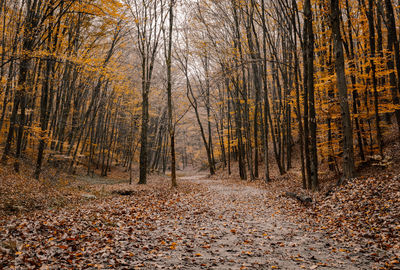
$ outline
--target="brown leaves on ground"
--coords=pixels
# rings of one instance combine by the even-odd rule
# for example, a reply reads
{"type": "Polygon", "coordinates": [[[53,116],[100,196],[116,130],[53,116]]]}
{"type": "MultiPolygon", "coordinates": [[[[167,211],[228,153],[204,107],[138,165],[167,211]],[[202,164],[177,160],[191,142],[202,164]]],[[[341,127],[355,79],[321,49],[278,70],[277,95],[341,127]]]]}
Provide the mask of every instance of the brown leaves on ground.
{"type": "MultiPolygon", "coordinates": [[[[151,176],[148,185],[129,185],[116,176],[114,180],[102,178],[82,177],[68,186],[53,185],[14,175],[9,175],[3,169],[2,187],[2,196],[17,205],[33,204],[44,210],[0,218],[0,268],[22,267],[29,268],[148,268],[187,269],[194,268],[281,269],[296,268],[315,269],[325,267],[332,269],[372,269],[380,267],[397,268],[399,252],[399,178],[393,176],[361,177],[331,191],[329,195],[324,192],[312,194],[314,202],[307,206],[281,195],[287,190],[298,191],[297,175],[293,172],[286,174],[283,181],[276,178],[270,183],[230,180],[220,175],[211,179],[191,177],[180,179],[179,189],[171,189],[169,179],[162,176],[151,176]],[[46,201],[58,200],[63,196],[68,199],[71,207],[50,209],[46,201]]],[[[37,208],[26,206],[26,211],[37,208]]]]}
{"type": "Polygon", "coordinates": [[[70,203],[71,200],[75,201],[79,198],[77,189],[69,185],[68,181],[64,180],[66,178],[65,174],[56,173],[58,172],[54,169],[50,169],[43,173],[46,177],[45,180],[39,180],[33,179],[31,169],[23,164],[21,167],[22,172],[19,174],[14,173],[13,169],[7,166],[0,166],[0,216],[15,214],[22,212],[30,212],[36,210],[52,207],[64,206],[70,203]]]}
{"type": "Polygon", "coordinates": [[[332,237],[343,242],[356,242],[360,249],[366,252],[370,251],[370,255],[376,260],[380,260],[381,251],[388,251],[390,255],[387,266],[391,266],[390,262],[395,263],[400,254],[400,175],[394,176],[383,175],[377,178],[365,177],[357,178],[336,189],[327,196],[327,194],[320,194],[319,198],[312,208],[306,209],[305,214],[308,214],[307,221],[327,232],[332,237]]]}
{"type": "Polygon", "coordinates": [[[371,260],[379,262],[383,267],[390,268],[400,267],[399,259],[400,255],[400,178],[398,171],[400,162],[397,155],[393,155],[395,162],[388,168],[366,168],[361,176],[350,181],[339,187],[332,187],[332,182],[325,183],[320,192],[312,193],[301,188],[300,175],[293,171],[281,176],[274,176],[274,181],[266,184],[262,181],[256,181],[249,183],[242,181],[243,185],[249,185],[268,190],[272,204],[289,218],[305,230],[321,232],[328,237],[345,245],[347,248],[334,248],[338,252],[357,252],[368,255],[371,260]],[[290,199],[284,195],[287,190],[298,194],[304,194],[313,198],[313,203],[305,205],[294,199],[290,199]]]}
{"type": "Polygon", "coordinates": [[[370,259],[381,263],[384,268],[395,268],[399,266],[400,248],[400,175],[382,173],[370,176],[361,176],[350,181],[339,187],[327,187],[314,194],[303,190],[295,183],[286,179],[277,181],[265,186],[270,190],[274,190],[276,195],[278,205],[284,213],[305,230],[322,232],[328,237],[345,245],[346,248],[334,249],[338,252],[357,252],[368,255],[370,259]],[[313,203],[305,205],[294,199],[288,199],[281,190],[288,190],[313,197],[313,203]]]}
{"type": "MultiPolygon", "coordinates": [[[[181,198],[176,191],[170,189],[169,183],[163,178],[147,186],[122,184],[106,187],[109,191],[122,189],[135,191],[133,196],[110,196],[101,198],[70,209],[58,209],[43,211],[38,211],[30,215],[14,216],[0,221],[0,268],[22,267],[31,268],[41,267],[60,268],[76,267],[81,268],[134,267],[140,267],[143,261],[135,260],[138,252],[149,254],[157,254],[160,249],[168,249],[177,245],[173,240],[173,236],[161,237],[156,241],[147,241],[150,234],[171,218],[178,216],[183,210],[177,206],[181,198]]],[[[193,186],[181,187],[181,194],[187,194],[193,190],[193,186]]]]}
{"type": "Polygon", "coordinates": [[[399,250],[400,244],[398,241],[400,238],[400,175],[396,177],[364,178],[355,179],[340,188],[324,199],[318,202],[313,209],[315,214],[318,214],[321,224],[326,224],[327,230],[339,236],[348,235],[346,236],[365,238],[369,244],[377,245],[377,247],[386,250],[394,248],[399,250]]]}
{"type": "Polygon", "coordinates": [[[180,185],[178,189],[171,189],[168,179],[160,177],[151,177],[148,185],[104,185],[99,189],[110,195],[91,200],[77,207],[37,211],[30,215],[12,216],[0,221],[0,268],[36,268],[133,269],[137,268],[154,269],[160,268],[169,269],[272,269],[287,269],[329,266],[333,269],[343,269],[343,265],[350,265],[350,269],[355,269],[359,266],[369,266],[370,261],[355,258],[354,254],[334,253],[330,248],[335,244],[317,234],[309,234],[291,222],[286,221],[286,217],[274,209],[275,200],[270,191],[239,181],[212,180],[190,177],[179,181],[180,185]],[[132,191],[128,196],[116,195],[115,190],[132,191]]]}

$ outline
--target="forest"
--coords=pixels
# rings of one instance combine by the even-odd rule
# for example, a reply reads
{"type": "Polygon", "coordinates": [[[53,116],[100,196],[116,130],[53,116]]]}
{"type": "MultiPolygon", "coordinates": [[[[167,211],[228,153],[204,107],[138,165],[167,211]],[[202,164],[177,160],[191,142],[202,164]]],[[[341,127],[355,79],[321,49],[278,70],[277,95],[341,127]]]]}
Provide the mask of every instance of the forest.
{"type": "Polygon", "coordinates": [[[400,264],[400,1],[392,0],[0,0],[0,268],[11,269],[284,269],[396,269],[400,264]]]}

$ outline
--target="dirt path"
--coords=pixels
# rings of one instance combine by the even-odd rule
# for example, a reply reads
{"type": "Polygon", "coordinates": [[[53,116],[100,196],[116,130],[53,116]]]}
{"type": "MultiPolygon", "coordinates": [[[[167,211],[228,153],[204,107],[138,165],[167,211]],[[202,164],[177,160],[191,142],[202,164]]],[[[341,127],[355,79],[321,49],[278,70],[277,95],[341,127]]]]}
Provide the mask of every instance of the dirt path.
{"type": "Polygon", "coordinates": [[[210,180],[201,175],[180,178],[181,192],[172,192],[167,189],[145,189],[137,190],[130,196],[115,196],[101,201],[95,200],[76,209],[52,210],[45,211],[29,216],[16,217],[0,223],[0,268],[15,268],[22,269],[38,268],[45,269],[71,268],[100,269],[345,269],[375,269],[370,258],[339,246],[319,233],[312,233],[287,220],[284,214],[280,214],[272,206],[275,199],[269,191],[226,181],[210,180]]]}
{"type": "MultiPolygon", "coordinates": [[[[319,233],[312,233],[305,231],[297,225],[286,220],[285,216],[268,207],[272,199],[268,191],[247,186],[234,186],[234,183],[209,180],[202,176],[181,178],[181,180],[200,184],[206,186],[208,191],[206,205],[211,209],[209,213],[202,215],[195,227],[205,229],[198,231],[197,236],[192,244],[195,248],[195,252],[200,251],[204,240],[204,234],[206,239],[213,239],[208,244],[211,248],[202,251],[203,262],[208,266],[213,266],[217,269],[240,269],[241,267],[251,269],[269,269],[273,268],[286,269],[370,269],[374,267],[370,259],[359,254],[355,254],[344,248],[339,247],[331,240],[319,233]]],[[[180,230],[189,231],[192,224],[182,223],[180,230]]]]}

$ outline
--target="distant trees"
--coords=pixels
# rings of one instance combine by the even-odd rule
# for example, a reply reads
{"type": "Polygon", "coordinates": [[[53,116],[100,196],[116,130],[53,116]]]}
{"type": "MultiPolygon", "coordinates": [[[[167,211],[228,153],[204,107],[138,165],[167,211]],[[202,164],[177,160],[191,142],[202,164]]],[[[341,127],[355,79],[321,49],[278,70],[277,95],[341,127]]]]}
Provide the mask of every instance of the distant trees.
{"type": "Polygon", "coordinates": [[[141,60],[141,80],[142,102],[141,106],[142,110],[141,120],[140,159],[140,169],[139,184],[146,184],[147,181],[148,153],[149,96],[157,53],[158,53],[161,40],[162,29],[166,18],[166,13],[164,13],[164,7],[165,3],[162,1],[146,0],[142,1],[134,0],[129,2],[131,13],[135,25],[136,37],[135,43],[137,47],[141,60]]]}
{"type": "MultiPolygon", "coordinates": [[[[2,147],[2,163],[6,164],[11,157],[15,170],[19,171],[21,160],[27,158],[36,160],[34,176],[39,179],[44,163],[62,167],[72,172],[80,165],[87,166],[87,175],[92,175],[97,168],[100,175],[106,176],[113,165],[119,164],[131,171],[140,151],[140,182],[145,183],[147,173],[151,170],[167,170],[168,151],[178,118],[171,125],[165,120],[173,114],[172,106],[166,115],[168,105],[161,102],[167,95],[162,80],[154,78],[154,74],[161,78],[160,50],[162,42],[162,33],[170,13],[173,22],[173,13],[168,11],[171,3],[160,1],[131,1],[123,3],[112,0],[90,2],[55,0],[29,0],[25,1],[2,1],[0,9],[1,60],[0,71],[0,135],[2,147]],[[150,105],[156,95],[157,101],[150,105]]],[[[169,70],[169,94],[173,85],[170,65],[169,70]]],[[[177,111],[184,114],[187,106],[177,111]]],[[[168,60],[172,59],[172,50],[168,60]]]]}
{"type": "Polygon", "coordinates": [[[39,179],[44,163],[62,163],[73,173],[79,164],[86,166],[88,175],[93,175],[95,168],[105,177],[114,164],[120,164],[132,173],[134,163],[139,163],[139,184],[146,184],[148,172],[171,170],[172,185],[176,184],[176,168],[201,159],[213,175],[219,167],[227,168],[230,175],[235,161],[238,165],[237,175],[244,180],[262,178],[267,182],[273,178],[272,171],[283,175],[295,167],[301,168],[302,188],[319,189],[318,170],[325,167],[337,176],[354,177],[357,165],[378,158],[385,158],[385,141],[394,129],[400,132],[400,56],[397,23],[400,19],[396,1],[354,0],[261,0],[241,1],[237,0],[157,1],[153,0],[99,1],[90,2],[55,0],[28,0],[24,1],[0,1],[0,137],[3,148],[1,160],[4,165],[12,160],[15,170],[19,172],[21,160],[28,157],[35,161],[35,177],[39,179]]]}
{"type": "MultiPolygon", "coordinates": [[[[206,34],[192,36],[193,42],[202,43],[209,56],[208,69],[203,70],[203,85],[211,81],[212,110],[225,111],[212,124],[216,132],[214,136],[224,135],[218,140],[225,145],[218,156],[223,164],[227,155],[238,161],[239,176],[243,179],[259,177],[259,162],[263,161],[265,168],[263,178],[269,182],[270,166],[269,154],[270,148],[278,170],[282,175],[293,166],[293,147],[298,146],[304,188],[318,190],[318,168],[327,165],[329,169],[348,178],[355,177],[355,164],[373,159],[375,155],[384,156],[384,134],[388,134],[392,128],[391,117],[399,115],[398,69],[398,35],[395,23],[399,18],[393,11],[393,1],[360,1],[346,0],[304,1],[284,0],[275,1],[257,0],[247,1],[229,0],[223,1],[199,0],[190,5],[193,19],[190,23],[193,32],[197,31],[206,34]],[[225,89],[225,95],[221,95],[221,84],[225,89]],[[342,167],[338,167],[338,160],[342,160],[342,167]],[[358,149],[358,160],[353,152],[358,149]]],[[[195,69],[201,66],[194,60],[187,70],[195,69]]],[[[198,48],[191,48],[191,54],[198,52],[198,48]]],[[[199,62],[205,56],[198,54],[199,62]]]]}
{"type": "Polygon", "coordinates": [[[15,1],[11,2],[3,1],[1,8],[1,36],[2,43],[1,90],[2,105],[1,110],[1,136],[4,147],[2,158],[3,164],[7,163],[9,156],[13,157],[15,170],[19,171],[21,158],[36,156],[36,166],[34,176],[39,179],[42,169],[43,160],[74,170],[77,162],[87,164],[89,174],[93,165],[102,168],[102,174],[106,176],[116,152],[122,158],[124,145],[129,145],[124,136],[125,127],[130,120],[122,115],[122,110],[133,110],[137,104],[122,102],[122,96],[134,96],[128,89],[129,80],[123,79],[127,65],[119,61],[122,45],[126,40],[126,24],[123,19],[122,5],[112,0],[103,2],[101,8],[94,3],[90,4],[74,1],[52,0],[30,0],[21,2],[15,1]]]}

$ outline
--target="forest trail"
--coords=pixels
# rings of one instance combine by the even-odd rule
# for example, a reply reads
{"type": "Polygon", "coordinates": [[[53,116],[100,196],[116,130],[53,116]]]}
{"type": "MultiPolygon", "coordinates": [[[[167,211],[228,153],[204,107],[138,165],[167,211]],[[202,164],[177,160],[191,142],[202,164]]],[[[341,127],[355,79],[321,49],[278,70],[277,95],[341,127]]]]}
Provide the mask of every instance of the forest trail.
{"type": "Polygon", "coordinates": [[[244,183],[225,180],[213,180],[204,175],[183,176],[179,180],[180,187],[178,191],[171,191],[165,177],[162,184],[154,183],[147,187],[132,185],[132,196],[113,196],[99,200],[91,200],[77,208],[46,210],[30,215],[17,216],[0,222],[0,268],[47,268],[124,269],[374,269],[371,258],[336,244],[322,234],[308,231],[291,221],[273,205],[277,196],[265,189],[258,189],[244,183]]]}
{"type": "MultiPolygon", "coordinates": [[[[215,261],[215,269],[303,269],[372,269],[373,265],[369,263],[372,259],[351,252],[345,248],[338,247],[332,240],[321,234],[304,230],[301,226],[289,221],[285,214],[275,209],[274,204],[275,196],[267,190],[240,184],[230,181],[210,180],[200,175],[180,178],[182,181],[193,182],[204,186],[208,189],[206,197],[211,199],[206,202],[210,210],[209,214],[202,217],[198,226],[206,228],[201,234],[214,235],[204,256],[208,261],[215,261]]],[[[201,246],[203,238],[195,238],[194,246],[201,246]]]]}

